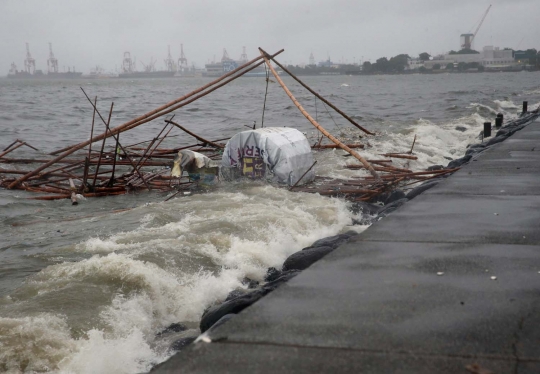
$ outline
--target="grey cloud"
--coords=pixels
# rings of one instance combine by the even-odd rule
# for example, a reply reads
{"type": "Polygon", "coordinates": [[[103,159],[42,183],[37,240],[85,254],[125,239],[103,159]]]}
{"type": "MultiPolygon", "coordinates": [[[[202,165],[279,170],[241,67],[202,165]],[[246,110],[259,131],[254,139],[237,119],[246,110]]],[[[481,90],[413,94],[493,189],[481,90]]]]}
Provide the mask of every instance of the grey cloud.
{"type": "MultiPolygon", "coordinates": [[[[312,51],[318,61],[324,59],[329,54],[333,60],[357,61],[405,53],[413,55],[425,51],[437,53],[459,48],[459,34],[470,30],[478,21],[490,2],[486,1],[446,0],[373,1],[369,0],[286,0],[263,1],[257,0],[214,0],[184,1],[163,0],[151,1],[133,0],[129,1],[81,0],[74,1],[0,0],[0,75],[6,75],[12,60],[21,68],[25,55],[25,42],[29,42],[39,68],[45,69],[48,55],[48,42],[52,42],[55,54],[60,61],[60,66],[75,66],[86,73],[97,64],[110,70],[120,66],[123,51],[129,51],[140,61],[147,62],[153,57],[162,66],[169,44],[174,58],[178,58],[181,42],[189,60],[201,67],[215,56],[219,59],[224,47],[234,59],[239,57],[243,46],[247,47],[249,57],[255,57],[258,45],[270,51],[285,48],[281,61],[304,64],[312,51]]],[[[540,26],[536,18],[540,10],[540,2],[533,0],[491,0],[493,6],[477,39],[477,47],[490,44],[502,47],[516,47],[523,38],[521,48],[539,47],[540,26]]]]}

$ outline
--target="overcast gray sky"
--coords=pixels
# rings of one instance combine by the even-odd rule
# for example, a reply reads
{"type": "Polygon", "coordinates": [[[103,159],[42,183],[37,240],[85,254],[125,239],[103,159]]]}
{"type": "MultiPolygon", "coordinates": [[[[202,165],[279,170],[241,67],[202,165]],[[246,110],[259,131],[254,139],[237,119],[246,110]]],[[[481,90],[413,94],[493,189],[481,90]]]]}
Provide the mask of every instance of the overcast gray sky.
{"type": "Polygon", "coordinates": [[[47,70],[48,42],[53,43],[53,49],[62,71],[64,66],[73,66],[86,73],[97,64],[111,71],[120,66],[124,50],[129,52],[140,61],[148,63],[152,57],[157,61],[156,67],[163,68],[168,44],[174,59],[179,57],[181,42],[189,62],[201,67],[214,58],[220,59],[224,47],[231,57],[238,59],[242,51],[242,46],[246,46],[249,59],[255,57],[259,45],[270,52],[284,48],[285,52],[280,58],[281,62],[298,64],[307,63],[312,51],[317,61],[326,59],[328,54],[334,62],[351,62],[393,56],[403,52],[415,56],[424,51],[436,54],[459,48],[459,34],[471,31],[479,21],[489,4],[493,5],[475,41],[476,50],[485,45],[518,48],[540,48],[540,0],[258,0],[175,0],[119,0],[0,0],[0,76],[6,75],[12,61],[22,70],[25,56],[25,42],[30,43],[30,49],[38,69],[47,70]]]}

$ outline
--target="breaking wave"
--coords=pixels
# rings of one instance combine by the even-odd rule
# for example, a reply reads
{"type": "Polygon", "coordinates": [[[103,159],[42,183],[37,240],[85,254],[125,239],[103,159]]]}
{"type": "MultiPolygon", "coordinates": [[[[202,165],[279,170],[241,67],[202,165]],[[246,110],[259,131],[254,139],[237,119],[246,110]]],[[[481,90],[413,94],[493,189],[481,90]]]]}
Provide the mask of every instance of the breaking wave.
{"type": "Polygon", "coordinates": [[[72,251],[90,257],[77,262],[64,262],[47,267],[26,281],[10,298],[12,313],[32,305],[34,310],[47,305],[48,313],[22,318],[0,318],[0,367],[7,371],[53,371],[63,373],[130,373],[147,371],[170,354],[155,335],[173,322],[181,322],[195,328],[205,308],[225,298],[232,289],[245,287],[241,281],[246,277],[261,281],[270,266],[280,267],[286,257],[320,238],[338,233],[351,223],[352,215],[343,201],[310,194],[294,193],[268,186],[233,186],[242,192],[221,192],[190,196],[137,208],[133,214],[140,215],[139,229],[102,238],[96,237],[81,242],[72,251]],[[66,312],[62,311],[64,304],[70,305],[66,312]],[[52,299],[57,306],[50,305],[52,299]]]}
{"type": "MultiPolygon", "coordinates": [[[[123,209],[150,200],[149,195],[132,195],[128,197],[95,201],[91,199],[78,207],[82,210],[92,205],[101,214],[86,220],[67,221],[65,216],[74,214],[61,202],[47,203],[25,200],[23,193],[2,195],[3,214],[0,221],[10,240],[0,250],[16,259],[4,267],[14,276],[0,284],[4,297],[0,297],[0,372],[111,373],[145,372],[168,357],[171,339],[157,334],[172,323],[180,322],[187,326],[186,334],[197,334],[200,317],[205,308],[224,299],[232,289],[247,287],[242,283],[245,277],[261,281],[269,266],[279,267],[287,256],[318,239],[348,230],[352,217],[345,203],[339,200],[252,184],[222,185],[219,192],[185,196],[163,203],[149,203],[130,210],[123,209]],[[125,210],[120,214],[109,211],[116,208],[125,210]]],[[[529,109],[537,109],[540,91],[528,75],[512,75],[507,86],[467,76],[467,84],[455,83],[456,76],[447,77],[397,76],[347,78],[349,86],[337,92],[334,78],[314,77],[312,86],[362,124],[378,133],[377,137],[368,137],[335,115],[331,118],[323,105],[294,84],[290,87],[309,112],[334,134],[349,144],[359,142],[367,147],[359,152],[367,159],[382,159],[381,153],[410,151],[415,136],[414,152],[418,161],[393,159],[391,165],[419,170],[435,164],[445,165],[451,160],[462,156],[468,144],[476,143],[484,122],[494,120],[496,114],[503,113],[507,121],[515,118],[522,107],[517,96],[529,101],[529,109]],[[496,101],[486,101],[486,92],[501,92],[496,101]]],[[[80,103],[72,93],[79,90],[77,85],[51,93],[42,85],[23,88],[6,81],[7,102],[0,104],[8,115],[0,116],[5,135],[24,133],[24,139],[45,152],[80,141],[80,133],[87,133],[90,110],[71,110],[80,103]],[[30,98],[37,100],[30,113],[25,115],[26,106],[19,105],[30,98]],[[61,140],[54,137],[56,128],[69,128],[61,140]],[[46,102],[39,100],[45,93],[56,99],[46,102]],[[27,117],[25,124],[12,119],[27,117]]],[[[177,111],[178,118],[203,136],[214,139],[225,138],[262,120],[260,111],[265,95],[265,87],[246,80],[216,93],[211,100],[200,100],[195,108],[177,111]]],[[[147,82],[151,89],[141,90],[139,85],[119,82],[114,91],[125,90],[113,120],[121,121],[133,118],[134,107],[143,112],[170,100],[171,92],[183,93],[176,87],[166,87],[157,82],[147,82]]],[[[277,86],[269,91],[264,125],[297,127],[311,136],[314,130],[277,86]]],[[[365,171],[345,169],[345,164],[357,162],[339,149],[316,152],[316,174],[336,177],[361,176],[365,171]]],[[[152,138],[162,127],[162,123],[149,125],[136,134],[126,134],[125,142],[135,143],[152,138]]],[[[97,81],[91,85],[102,99],[111,98],[111,91],[97,81]]],[[[170,136],[164,144],[171,147],[190,144],[193,140],[170,136]]]]}

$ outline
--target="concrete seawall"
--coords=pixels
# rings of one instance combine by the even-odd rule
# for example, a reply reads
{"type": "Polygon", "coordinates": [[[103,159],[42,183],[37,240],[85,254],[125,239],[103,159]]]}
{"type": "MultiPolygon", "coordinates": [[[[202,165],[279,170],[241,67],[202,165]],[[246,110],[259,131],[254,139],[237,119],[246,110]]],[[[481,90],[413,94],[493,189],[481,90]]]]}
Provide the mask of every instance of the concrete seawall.
{"type": "Polygon", "coordinates": [[[478,155],[459,171],[386,217],[223,325],[215,329],[210,336],[212,343],[197,342],[158,367],[155,373],[271,373],[278,372],[313,373],[540,373],[540,122],[536,121],[478,155]]]}

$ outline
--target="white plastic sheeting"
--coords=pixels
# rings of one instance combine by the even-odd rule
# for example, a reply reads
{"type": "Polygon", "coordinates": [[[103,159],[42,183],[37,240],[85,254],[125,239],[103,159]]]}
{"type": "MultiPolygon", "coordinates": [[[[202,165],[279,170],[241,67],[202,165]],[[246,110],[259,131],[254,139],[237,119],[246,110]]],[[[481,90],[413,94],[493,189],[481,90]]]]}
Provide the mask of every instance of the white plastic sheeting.
{"type": "MultiPolygon", "coordinates": [[[[237,176],[243,176],[255,179],[264,178],[293,186],[313,164],[314,160],[310,144],[304,135],[296,129],[283,127],[284,128],[266,128],[244,131],[233,136],[226,145],[223,155],[221,172],[225,178],[232,179],[237,176]]],[[[302,178],[300,185],[313,180],[315,175],[312,169],[302,178]]]]}
{"type": "Polygon", "coordinates": [[[181,150],[173,162],[173,167],[171,171],[171,176],[176,177],[181,177],[184,170],[187,171],[191,179],[198,181],[210,183],[214,181],[215,177],[219,174],[219,163],[211,159],[200,153],[189,150],[181,150]]]}

